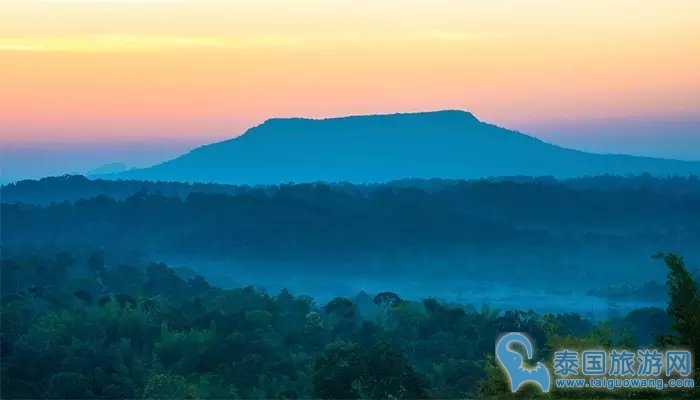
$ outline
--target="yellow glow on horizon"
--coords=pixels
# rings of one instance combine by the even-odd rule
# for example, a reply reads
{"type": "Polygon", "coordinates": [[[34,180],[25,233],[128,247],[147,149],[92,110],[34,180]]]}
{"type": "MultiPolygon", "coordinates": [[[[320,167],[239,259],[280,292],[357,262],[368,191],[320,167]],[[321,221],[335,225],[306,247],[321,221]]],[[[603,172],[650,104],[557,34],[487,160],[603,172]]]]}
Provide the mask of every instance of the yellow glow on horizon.
{"type": "MultiPolygon", "coordinates": [[[[55,52],[97,53],[104,52],[149,52],[205,49],[237,50],[275,48],[316,48],[337,45],[367,45],[367,37],[349,34],[332,36],[292,35],[251,35],[235,37],[177,36],[163,36],[126,35],[101,35],[54,37],[0,37],[0,51],[55,52]]],[[[380,43],[387,45],[409,41],[418,41],[453,42],[469,40],[477,40],[482,37],[475,33],[431,31],[397,35],[386,35],[374,41],[373,45],[380,43]]]]}
{"type": "Polygon", "coordinates": [[[200,48],[223,48],[227,47],[225,42],[219,38],[207,37],[141,36],[115,36],[103,35],[86,38],[82,37],[43,37],[21,38],[0,38],[0,51],[55,52],[128,52],[172,50],[200,48]]]}

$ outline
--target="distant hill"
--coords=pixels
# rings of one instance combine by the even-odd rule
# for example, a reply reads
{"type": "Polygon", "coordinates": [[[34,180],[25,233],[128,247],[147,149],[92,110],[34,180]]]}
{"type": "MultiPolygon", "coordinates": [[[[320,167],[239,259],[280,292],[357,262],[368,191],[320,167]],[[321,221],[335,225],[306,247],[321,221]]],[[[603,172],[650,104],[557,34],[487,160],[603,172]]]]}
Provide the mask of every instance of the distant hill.
{"type": "Polygon", "coordinates": [[[86,175],[89,176],[98,176],[108,174],[114,174],[124,172],[130,169],[124,163],[120,163],[112,163],[106,164],[94,169],[87,172],[86,175]]]}
{"type": "Polygon", "coordinates": [[[182,156],[149,168],[132,170],[105,176],[112,179],[116,178],[245,184],[273,184],[287,182],[382,182],[406,178],[472,179],[486,177],[524,175],[562,178],[608,174],[621,175],[648,173],[655,176],[700,174],[700,162],[692,162],[621,155],[602,155],[562,148],[523,134],[480,121],[470,113],[462,111],[438,111],[419,113],[361,116],[325,119],[271,119],[236,138],[200,147],[182,156]]]}
{"type": "Polygon", "coordinates": [[[19,202],[28,204],[47,205],[52,203],[71,202],[102,196],[119,200],[123,200],[138,194],[159,194],[164,196],[185,198],[192,193],[240,194],[248,191],[250,187],[229,185],[173,182],[162,182],[127,180],[114,180],[92,179],[79,175],[66,175],[55,177],[49,177],[38,180],[24,180],[0,186],[0,202],[5,203],[19,202]]]}

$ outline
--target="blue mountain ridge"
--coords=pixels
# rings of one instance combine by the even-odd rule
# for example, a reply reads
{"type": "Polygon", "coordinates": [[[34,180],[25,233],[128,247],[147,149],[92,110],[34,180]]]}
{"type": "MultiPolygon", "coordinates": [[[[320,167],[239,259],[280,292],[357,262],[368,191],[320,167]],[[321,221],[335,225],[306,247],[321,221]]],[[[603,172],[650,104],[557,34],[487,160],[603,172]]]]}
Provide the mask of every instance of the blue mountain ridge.
{"type": "Polygon", "coordinates": [[[379,115],[356,116],[322,119],[290,118],[274,118],[250,129],[239,137],[199,147],[177,158],[148,168],[136,169],[106,176],[110,178],[241,184],[275,184],[291,182],[382,182],[406,178],[423,178],[474,179],[488,177],[524,175],[563,178],[598,175],[623,175],[648,173],[655,176],[678,175],[700,175],[700,162],[695,162],[612,154],[596,154],[559,147],[524,134],[480,121],[472,113],[456,110],[379,115]]]}

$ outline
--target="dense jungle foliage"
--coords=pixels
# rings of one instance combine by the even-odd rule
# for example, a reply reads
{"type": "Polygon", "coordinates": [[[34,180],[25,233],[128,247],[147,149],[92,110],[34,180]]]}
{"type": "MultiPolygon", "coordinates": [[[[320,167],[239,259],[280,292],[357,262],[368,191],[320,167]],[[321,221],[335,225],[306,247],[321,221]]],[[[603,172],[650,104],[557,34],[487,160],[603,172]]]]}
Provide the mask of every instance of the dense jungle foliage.
{"type": "MultiPolygon", "coordinates": [[[[159,399],[288,398],[572,398],[572,393],[556,391],[544,396],[526,388],[513,397],[493,359],[495,339],[500,332],[518,331],[531,333],[538,349],[538,359],[549,360],[553,350],[564,347],[653,345],[662,348],[685,346],[700,355],[700,293],[682,258],[672,254],[662,255],[668,268],[668,310],[644,309],[594,323],[575,314],[539,315],[531,311],[480,309],[428,299],[417,301],[403,299],[393,293],[360,293],[353,298],[336,298],[326,304],[316,304],[313,299],[284,292],[272,294],[250,287],[226,290],[211,285],[200,276],[173,269],[161,263],[109,266],[99,252],[84,255],[61,253],[49,256],[34,254],[2,260],[1,398],[155,398],[159,399]]],[[[580,393],[583,398],[659,398],[659,392],[590,392],[580,393]]],[[[670,392],[674,397],[698,398],[698,391],[670,392]]]]}

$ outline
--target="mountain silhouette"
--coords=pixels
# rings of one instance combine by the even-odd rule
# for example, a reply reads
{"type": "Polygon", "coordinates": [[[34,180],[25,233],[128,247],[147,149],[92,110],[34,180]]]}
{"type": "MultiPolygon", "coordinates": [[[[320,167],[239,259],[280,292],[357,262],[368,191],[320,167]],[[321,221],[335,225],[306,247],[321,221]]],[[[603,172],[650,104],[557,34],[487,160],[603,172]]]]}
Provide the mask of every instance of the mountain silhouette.
{"type": "Polygon", "coordinates": [[[101,176],[107,174],[114,174],[123,172],[129,169],[124,163],[117,162],[113,163],[105,164],[99,167],[93,169],[85,173],[86,176],[101,176]]]}
{"type": "Polygon", "coordinates": [[[405,178],[440,178],[463,179],[520,175],[564,178],[607,174],[622,175],[647,173],[653,175],[679,175],[700,174],[700,162],[694,162],[610,154],[594,154],[560,147],[524,134],[480,121],[468,111],[443,111],[382,115],[354,116],[324,119],[282,118],[270,119],[236,138],[200,147],[172,160],[148,168],[131,170],[107,176],[111,178],[244,184],[273,184],[291,182],[381,182],[405,178]]]}

